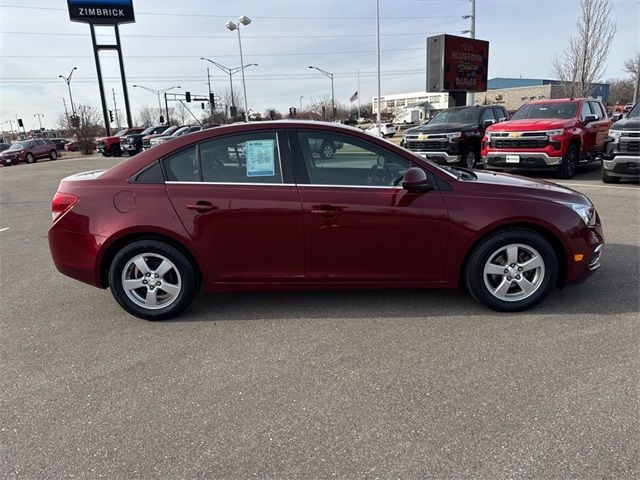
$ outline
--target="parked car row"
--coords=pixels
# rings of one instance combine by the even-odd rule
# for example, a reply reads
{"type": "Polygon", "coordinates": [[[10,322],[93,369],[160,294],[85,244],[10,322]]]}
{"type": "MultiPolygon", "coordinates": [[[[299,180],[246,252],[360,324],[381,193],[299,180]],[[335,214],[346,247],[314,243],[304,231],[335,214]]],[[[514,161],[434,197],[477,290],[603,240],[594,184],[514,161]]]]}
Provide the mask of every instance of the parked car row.
{"type": "Polygon", "coordinates": [[[640,144],[640,107],[636,106],[628,112],[627,117],[613,125],[600,101],[591,97],[532,101],[524,105],[509,118],[504,107],[497,105],[458,107],[444,110],[435,115],[427,124],[406,130],[401,145],[428,159],[440,164],[452,164],[474,169],[480,162],[485,169],[500,171],[554,171],[563,179],[573,178],[579,165],[594,161],[603,161],[602,176],[604,182],[615,182],[624,179],[640,180],[640,144]]]}

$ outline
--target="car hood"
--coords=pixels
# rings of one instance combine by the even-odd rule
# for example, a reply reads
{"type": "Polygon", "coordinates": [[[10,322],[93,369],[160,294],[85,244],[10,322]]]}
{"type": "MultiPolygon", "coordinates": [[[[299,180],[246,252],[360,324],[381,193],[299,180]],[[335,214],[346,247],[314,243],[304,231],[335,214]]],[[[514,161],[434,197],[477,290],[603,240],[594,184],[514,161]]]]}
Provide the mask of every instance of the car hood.
{"type": "Polygon", "coordinates": [[[590,200],[583,194],[564,186],[548,181],[504,173],[473,170],[477,177],[476,184],[479,190],[497,195],[513,196],[514,194],[533,198],[578,203],[591,205],[590,200]]]}
{"type": "Polygon", "coordinates": [[[119,140],[120,138],[121,137],[113,136],[108,136],[110,137],[104,137],[98,138],[97,137],[96,142],[102,142],[119,140]]]}
{"type": "Polygon", "coordinates": [[[23,149],[15,149],[13,150],[7,149],[0,152],[0,156],[3,155],[12,155],[24,152],[27,149],[21,148],[23,149]]]}
{"type": "Polygon", "coordinates": [[[438,133],[442,133],[455,132],[477,128],[479,124],[455,123],[446,123],[444,124],[439,124],[435,125],[429,124],[422,125],[418,127],[414,127],[406,130],[406,134],[429,133],[433,134],[438,133]]]}
{"type": "Polygon", "coordinates": [[[155,133],[157,134],[152,134],[143,136],[143,140],[148,140],[154,138],[160,137],[162,136],[166,136],[165,134],[161,133],[155,133]]]}
{"type": "Polygon", "coordinates": [[[611,127],[612,130],[627,130],[636,131],[640,130],[640,117],[635,117],[633,118],[624,118],[614,123],[611,127]]]}
{"type": "Polygon", "coordinates": [[[529,131],[550,130],[570,127],[576,121],[572,119],[524,119],[522,120],[514,120],[502,122],[491,126],[486,131],[529,131]]]}

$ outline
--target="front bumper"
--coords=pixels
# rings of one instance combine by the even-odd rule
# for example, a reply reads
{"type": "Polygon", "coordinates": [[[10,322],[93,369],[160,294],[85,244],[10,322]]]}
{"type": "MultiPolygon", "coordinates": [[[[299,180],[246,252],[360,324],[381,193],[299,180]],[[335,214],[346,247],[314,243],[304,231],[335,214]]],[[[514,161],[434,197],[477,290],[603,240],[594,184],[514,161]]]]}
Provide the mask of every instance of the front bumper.
{"type": "Polygon", "coordinates": [[[603,158],[603,168],[607,171],[623,178],[640,178],[640,156],[626,155],[618,155],[609,160],[603,158]]]}
{"type": "Polygon", "coordinates": [[[414,153],[421,156],[426,159],[433,161],[439,164],[447,164],[458,163],[462,157],[458,154],[450,154],[445,151],[414,150],[410,150],[414,153]]]}
{"type": "Polygon", "coordinates": [[[598,219],[598,225],[590,227],[585,227],[587,230],[572,241],[571,252],[571,256],[582,255],[582,259],[578,261],[573,258],[568,258],[567,275],[566,284],[578,284],[583,282],[588,278],[602,266],[605,243],[603,231],[598,219]]]}
{"type": "Polygon", "coordinates": [[[494,169],[498,170],[507,169],[520,169],[537,170],[556,169],[561,165],[563,156],[552,156],[545,152],[517,151],[489,151],[482,158],[483,165],[488,169],[494,169]],[[513,157],[517,157],[517,161],[512,160],[513,157]],[[507,156],[511,157],[507,162],[507,156]]]}

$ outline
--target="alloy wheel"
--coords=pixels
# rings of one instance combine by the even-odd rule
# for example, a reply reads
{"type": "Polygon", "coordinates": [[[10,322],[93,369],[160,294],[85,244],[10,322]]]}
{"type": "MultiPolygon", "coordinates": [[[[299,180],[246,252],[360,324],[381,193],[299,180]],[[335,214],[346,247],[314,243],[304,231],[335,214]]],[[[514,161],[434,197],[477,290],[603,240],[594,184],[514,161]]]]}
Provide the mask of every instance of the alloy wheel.
{"type": "Polygon", "coordinates": [[[522,301],[532,296],[542,286],[545,276],[545,263],[539,252],[530,246],[523,244],[510,244],[500,248],[490,255],[484,266],[483,275],[485,286],[494,297],[500,300],[510,302],[522,301]]]}
{"type": "Polygon", "coordinates": [[[143,253],[135,256],[128,261],[122,271],[121,281],[123,289],[128,298],[138,306],[147,309],[155,310],[167,307],[176,301],[182,290],[182,278],[175,264],[165,256],[155,253],[143,253]]]}

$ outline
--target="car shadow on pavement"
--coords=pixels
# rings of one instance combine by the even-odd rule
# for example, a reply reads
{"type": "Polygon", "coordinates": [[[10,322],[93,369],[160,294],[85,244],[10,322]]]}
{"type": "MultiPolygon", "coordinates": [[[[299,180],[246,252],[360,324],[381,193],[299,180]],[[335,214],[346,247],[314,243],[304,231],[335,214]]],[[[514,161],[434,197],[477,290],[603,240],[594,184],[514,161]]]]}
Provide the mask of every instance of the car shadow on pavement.
{"type": "MultiPolygon", "coordinates": [[[[189,310],[173,321],[177,322],[282,319],[386,318],[428,318],[446,316],[511,316],[495,312],[477,303],[464,290],[376,290],[260,292],[229,293],[209,295],[196,301],[189,310]]],[[[554,290],[542,304],[517,316],[590,314],[607,315],[636,313],[640,312],[640,246],[632,245],[610,244],[605,247],[602,267],[582,284],[554,290]]]]}

